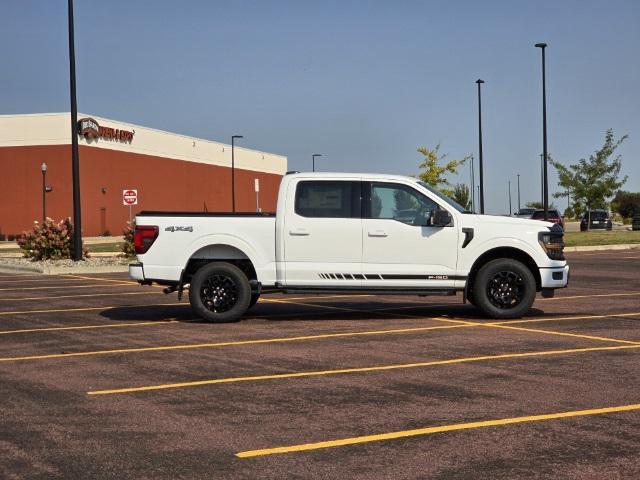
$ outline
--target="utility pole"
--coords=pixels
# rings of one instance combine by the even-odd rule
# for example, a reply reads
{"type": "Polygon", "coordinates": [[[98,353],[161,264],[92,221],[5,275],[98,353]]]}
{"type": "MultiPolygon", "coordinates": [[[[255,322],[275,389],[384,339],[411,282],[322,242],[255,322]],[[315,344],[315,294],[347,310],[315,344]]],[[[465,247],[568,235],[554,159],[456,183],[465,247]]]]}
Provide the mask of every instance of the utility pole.
{"type": "Polygon", "coordinates": [[[513,215],[512,214],[512,209],[511,192],[511,186],[510,188],[511,183],[509,179],[508,181],[508,186],[509,204],[509,216],[513,215]]]}

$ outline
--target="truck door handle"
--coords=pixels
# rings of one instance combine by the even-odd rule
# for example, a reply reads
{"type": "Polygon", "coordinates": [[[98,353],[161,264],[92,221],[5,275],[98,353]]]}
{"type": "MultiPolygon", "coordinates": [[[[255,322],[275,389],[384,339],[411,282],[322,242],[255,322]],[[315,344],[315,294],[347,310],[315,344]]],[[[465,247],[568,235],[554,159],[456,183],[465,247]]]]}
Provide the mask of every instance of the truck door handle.
{"type": "Polygon", "coordinates": [[[303,227],[297,227],[299,228],[294,228],[290,230],[290,235],[295,236],[306,236],[310,235],[310,233],[308,229],[303,227]]]}
{"type": "Polygon", "coordinates": [[[383,230],[373,230],[368,232],[368,236],[371,237],[386,237],[389,235],[383,230]]]}

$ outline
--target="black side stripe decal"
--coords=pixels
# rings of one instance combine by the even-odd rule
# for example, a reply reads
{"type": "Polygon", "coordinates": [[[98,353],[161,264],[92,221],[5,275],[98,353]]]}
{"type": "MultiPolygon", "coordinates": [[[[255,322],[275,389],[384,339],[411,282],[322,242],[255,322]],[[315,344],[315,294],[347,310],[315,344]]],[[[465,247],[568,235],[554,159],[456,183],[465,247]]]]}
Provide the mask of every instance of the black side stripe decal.
{"type": "Polygon", "coordinates": [[[341,273],[317,273],[322,279],[345,280],[466,280],[468,276],[460,275],[425,274],[363,274],[341,273]]]}

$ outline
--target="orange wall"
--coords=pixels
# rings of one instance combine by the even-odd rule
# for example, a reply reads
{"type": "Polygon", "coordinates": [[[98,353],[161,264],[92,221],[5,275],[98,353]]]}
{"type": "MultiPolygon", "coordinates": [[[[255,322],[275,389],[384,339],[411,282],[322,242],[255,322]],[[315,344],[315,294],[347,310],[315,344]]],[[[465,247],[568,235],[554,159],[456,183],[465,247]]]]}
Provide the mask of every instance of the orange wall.
{"type": "MultiPolygon", "coordinates": [[[[138,189],[139,203],[133,207],[133,213],[142,210],[171,210],[204,211],[205,207],[210,211],[231,211],[231,168],[90,147],[79,146],[83,236],[98,236],[106,229],[113,235],[120,235],[129,218],[129,209],[122,204],[122,189],[138,189]],[[106,187],[106,193],[102,194],[101,187],[106,187]]],[[[17,234],[31,227],[34,221],[42,218],[42,177],[40,166],[43,161],[48,164],[47,182],[54,190],[47,194],[47,216],[57,220],[72,216],[71,149],[69,145],[42,146],[0,147],[0,233],[17,234]]],[[[280,175],[236,169],[236,211],[255,211],[254,178],[260,178],[260,206],[263,211],[275,211],[280,175]]]]}

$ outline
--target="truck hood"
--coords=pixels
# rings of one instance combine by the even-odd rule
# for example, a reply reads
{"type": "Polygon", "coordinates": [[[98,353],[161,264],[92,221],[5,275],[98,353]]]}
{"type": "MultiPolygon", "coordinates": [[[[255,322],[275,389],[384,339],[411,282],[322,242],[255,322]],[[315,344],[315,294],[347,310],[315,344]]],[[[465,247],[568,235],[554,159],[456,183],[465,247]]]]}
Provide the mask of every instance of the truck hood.
{"type": "Polygon", "coordinates": [[[494,215],[466,214],[463,217],[463,222],[464,226],[476,226],[480,227],[484,226],[497,228],[500,227],[505,227],[511,229],[520,227],[527,230],[534,229],[545,230],[543,229],[551,227],[555,224],[548,222],[537,220],[519,218],[494,215]]]}

